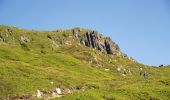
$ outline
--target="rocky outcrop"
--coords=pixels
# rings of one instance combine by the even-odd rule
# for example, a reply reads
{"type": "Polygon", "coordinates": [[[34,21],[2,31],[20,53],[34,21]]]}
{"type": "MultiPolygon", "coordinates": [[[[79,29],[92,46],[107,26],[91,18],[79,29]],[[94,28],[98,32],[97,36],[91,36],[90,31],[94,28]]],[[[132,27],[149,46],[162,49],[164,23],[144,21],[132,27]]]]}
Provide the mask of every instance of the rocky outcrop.
{"type": "Polygon", "coordinates": [[[26,44],[24,43],[29,43],[30,41],[28,38],[22,35],[21,35],[20,39],[22,44],[23,43],[26,44]]]}
{"type": "Polygon", "coordinates": [[[103,38],[102,35],[95,31],[89,31],[87,32],[80,37],[80,43],[85,46],[89,47],[94,48],[101,51],[101,52],[112,55],[114,54],[113,48],[112,48],[110,40],[107,38],[103,38]]]}
{"type": "MultiPolygon", "coordinates": [[[[79,45],[83,45],[88,47],[93,48],[102,52],[103,53],[113,55],[117,54],[117,51],[119,51],[119,49],[118,45],[115,44],[111,39],[111,38],[101,36],[103,35],[95,31],[92,31],[84,29],[79,28],[75,28],[71,30],[71,37],[70,35],[66,36],[62,36],[57,34],[49,34],[48,33],[47,38],[53,41],[59,45],[65,45],[63,44],[70,45],[77,43],[79,45]]],[[[27,40],[27,39],[23,37],[23,41],[27,40]]],[[[64,34],[66,33],[64,32],[63,32],[64,34]]],[[[70,33],[70,30],[69,31],[70,33]]]]}
{"type": "Polygon", "coordinates": [[[73,29],[72,32],[72,34],[74,38],[78,38],[78,37],[80,30],[78,29],[73,29]]]}
{"type": "Polygon", "coordinates": [[[109,54],[113,54],[113,50],[112,50],[111,46],[107,40],[105,40],[105,49],[108,55],[109,54]]]}

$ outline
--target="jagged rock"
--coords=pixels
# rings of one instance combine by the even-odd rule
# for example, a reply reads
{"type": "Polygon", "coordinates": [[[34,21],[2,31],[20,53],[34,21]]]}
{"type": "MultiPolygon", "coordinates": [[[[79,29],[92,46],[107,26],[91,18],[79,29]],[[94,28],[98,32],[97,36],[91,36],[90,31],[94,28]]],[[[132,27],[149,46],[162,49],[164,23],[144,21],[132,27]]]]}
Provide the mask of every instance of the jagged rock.
{"type": "Polygon", "coordinates": [[[24,43],[29,43],[30,41],[28,38],[22,35],[20,38],[21,42],[24,43]]]}
{"type": "Polygon", "coordinates": [[[65,44],[67,42],[67,38],[64,38],[60,40],[60,44],[65,44]]]}
{"type": "Polygon", "coordinates": [[[74,38],[78,38],[78,37],[80,30],[78,29],[73,29],[72,32],[72,34],[74,38]]]}
{"type": "Polygon", "coordinates": [[[93,33],[87,32],[87,33],[83,35],[81,39],[81,43],[86,46],[95,48],[96,46],[96,42],[98,42],[94,40],[96,40],[95,36],[97,36],[93,33]]]}
{"type": "Polygon", "coordinates": [[[112,48],[111,47],[108,41],[106,39],[105,41],[105,46],[107,54],[113,54],[112,48]]]}
{"type": "Polygon", "coordinates": [[[113,50],[109,41],[111,41],[111,39],[109,38],[102,38],[101,34],[97,33],[99,32],[91,31],[86,32],[81,38],[80,41],[81,44],[86,46],[89,47],[94,48],[98,50],[99,50],[104,53],[113,55],[114,54],[113,50]]]}

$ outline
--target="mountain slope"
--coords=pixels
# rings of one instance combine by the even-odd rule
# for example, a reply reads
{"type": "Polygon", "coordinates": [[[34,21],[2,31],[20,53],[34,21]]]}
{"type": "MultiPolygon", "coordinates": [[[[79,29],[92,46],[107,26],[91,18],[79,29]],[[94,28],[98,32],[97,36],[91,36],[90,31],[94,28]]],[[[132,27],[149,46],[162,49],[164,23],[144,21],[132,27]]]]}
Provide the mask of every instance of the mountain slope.
{"type": "Polygon", "coordinates": [[[170,79],[170,75],[168,74],[170,71],[169,67],[164,67],[158,68],[144,65],[137,62],[131,58],[121,52],[117,44],[113,42],[110,38],[106,38],[99,33],[91,30],[79,28],[75,28],[67,30],[41,31],[20,29],[20,28],[8,26],[0,26],[0,92],[0,98],[5,99],[9,97],[9,99],[15,99],[22,98],[27,95],[29,99],[37,99],[34,95],[38,89],[44,93],[43,99],[51,96],[50,92],[47,96],[45,93],[54,91],[56,87],[61,88],[63,92],[66,88],[76,92],[72,94],[68,94],[65,92],[62,93],[66,94],[61,98],[54,98],[57,99],[74,99],[97,99],[104,99],[108,100],[113,99],[163,99],[165,100],[170,98],[170,89],[169,85],[170,79]],[[149,79],[145,79],[142,74],[146,71],[149,75],[149,79]]]}

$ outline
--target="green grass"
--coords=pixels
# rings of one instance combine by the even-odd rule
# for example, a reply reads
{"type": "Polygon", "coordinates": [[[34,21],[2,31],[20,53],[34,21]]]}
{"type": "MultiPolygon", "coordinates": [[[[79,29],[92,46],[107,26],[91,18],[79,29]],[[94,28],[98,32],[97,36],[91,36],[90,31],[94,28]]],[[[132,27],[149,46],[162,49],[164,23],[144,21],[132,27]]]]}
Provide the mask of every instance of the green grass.
{"type": "MultiPolygon", "coordinates": [[[[120,51],[118,55],[112,56],[104,54],[94,49],[85,47],[81,45],[78,45],[78,41],[73,39],[71,35],[72,30],[46,31],[25,30],[14,27],[12,33],[9,33],[7,30],[8,26],[0,26],[0,38],[2,38],[6,41],[0,43],[0,98],[5,98],[11,96],[34,94],[37,89],[48,91],[59,87],[63,89],[68,88],[88,87],[88,89],[84,91],[76,92],[72,94],[68,94],[63,97],[54,99],[59,100],[97,100],[138,100],[166,100],[170,99],[170,67],[162,67],[160,68],[148,66],[143,65],[128,58],[123,56],[123,55],[120,51]],[[145,79],[139,74],[140,72],[139,68],[142,68],[150,74],[149,79],[145,79]],[[22,35],[26,36],[31,42],[23,45],[22,46],[20,38],[21,34],[22,35]],[[125,68],[127,71],[127,76],[125,77],[122,76],[122,72],[118,72],[116,69],[119,67],[125,68]],[[64,44],[63,39],[70,41],[71,45],[64,44]],[[48,38],[49,34],[52,38],[52,40],[48,38]],[[110,69],[109,71],[105,71],[105,68],[110,69]],[[54,85],[50,84],[50,82],[54,82],[54,85]]],[[[81,35],[90,30],[81,29],[81,35]]]]}

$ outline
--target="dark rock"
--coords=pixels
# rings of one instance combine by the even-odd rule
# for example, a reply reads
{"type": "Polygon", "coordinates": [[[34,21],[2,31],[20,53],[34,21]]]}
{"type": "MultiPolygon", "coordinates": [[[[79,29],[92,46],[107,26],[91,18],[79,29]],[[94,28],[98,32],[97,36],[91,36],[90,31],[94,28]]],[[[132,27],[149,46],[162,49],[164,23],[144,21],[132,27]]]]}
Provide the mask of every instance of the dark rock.
{"type": "Polygon", "coordinates": [[[105,41],[105,46],[107,54],[113,54],[112,48],[111,47],[108,41],[106,39],[105,41]]]}
{"type": "Polygon", "coordinates": [[[143,76],[145,77],[143,78],[148,78],[149,76],[150,75],[146,72],[144,72],[143,76]]]}
{"type": "Polygon", "coordinates": [[[24,95],[20,97],[17,99],[24,100],[30,100],[31,99],[31,95],[24,95]]]}
{"type": "Polygon", "coordinates": [[[115,45],[115,49],[120,51],[120,49],[118,45],[116,43],[115,45]]]}
{"type": "Polygon", "coordinates": [[[24,95],[22,96],[15,96],[4,99],[7,100],[5,99],[9,100],[30,100],[32,96],[30,95],[24,95]]]}
{"type": "Polygon", "coordinates": [[[47,38],[52,39],[52,36],[48,34],[47,37],[47,38]]]}
{"type": "Polygon", "coordinates": [[[94,48],[104,53],[113,55],[114,53],[112,49],[112,47],[109,41],[111,41],[111,39],[109,38],[102,38],[101,34],[97,33],[99,32],[91,31],[86,32],[83,36],[82,34],[80,41],[81,44],[86,46],[89,47],[94,48]]]}
{"type": "Polygon", "coordinates": [[[165,65],[162,64],[160,65],[159,66],[159,67],[163,67],[165,65]]]}

